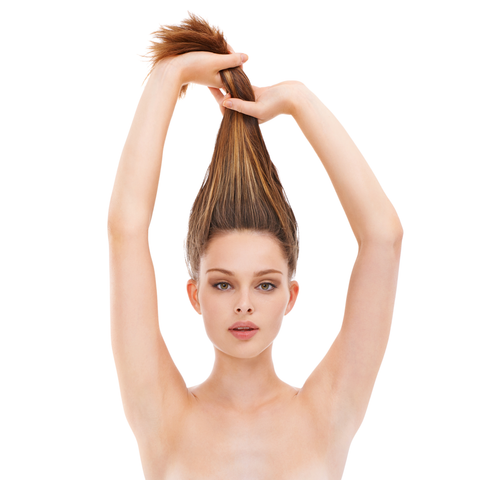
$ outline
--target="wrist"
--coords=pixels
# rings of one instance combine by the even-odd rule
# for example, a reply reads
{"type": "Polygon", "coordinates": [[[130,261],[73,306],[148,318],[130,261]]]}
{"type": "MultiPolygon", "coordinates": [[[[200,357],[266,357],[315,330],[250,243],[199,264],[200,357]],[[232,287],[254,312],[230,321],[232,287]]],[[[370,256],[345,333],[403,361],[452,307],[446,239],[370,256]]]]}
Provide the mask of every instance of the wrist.
{"type": "Polygon", "coordinates": [[[184,83],[182,79],[181,71],[175,61],[175,57],[168,57],[158,62],[153,69],[151,75],[157,81],[163,81],[168,80],[169,83],[177,86],[179,90],[184,83]]]}
{"type": "Polygon", "coordinates": [[[312,93],[310,91],[302,82],[296,81],[292,83],[292,89],[290,97],[289,108],[289,113],[292,117],[296,118],[300,113],[306,100],[308,103],[308,95],[312,93]]]}

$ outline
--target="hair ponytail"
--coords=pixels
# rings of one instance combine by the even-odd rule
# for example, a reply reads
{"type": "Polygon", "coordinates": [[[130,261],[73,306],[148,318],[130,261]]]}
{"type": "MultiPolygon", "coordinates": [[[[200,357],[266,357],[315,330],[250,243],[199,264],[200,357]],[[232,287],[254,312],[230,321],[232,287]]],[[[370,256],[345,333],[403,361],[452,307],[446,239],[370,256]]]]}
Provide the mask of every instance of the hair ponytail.
{"type": "MultiPolygon", "coordinates": [[[[288,263],[290,277],[295,273],[299,247],[297,222],[280,181],[277,171],[267,151],[257,118],[225,108],[225,113],[218,132],[212,160],[190,213],[189,226],[185,246],[187,267],[192,278],[198,280],[200,260],[206,249],[209,241],[214,235],[234,230],[251,230],[269,233],[279,241],[288,263]]],[[[190,18],[185,20],[178,26],[163,26],[153,34],[158,41],[149,47],[153,68],[157,62],[168,56],[185,54],[194,51],[206,51],[218,54],[229,54],[227,43],[219,28],[210,27],[205,20],[189,12],[190,18]]],[[[249,79],[240,67],[219,71],[226,91],[234,98],[255,102],[255,96],[249,79]]],[[[185,96],[188,85],[183,85],[179,97],[185,96]]]]}

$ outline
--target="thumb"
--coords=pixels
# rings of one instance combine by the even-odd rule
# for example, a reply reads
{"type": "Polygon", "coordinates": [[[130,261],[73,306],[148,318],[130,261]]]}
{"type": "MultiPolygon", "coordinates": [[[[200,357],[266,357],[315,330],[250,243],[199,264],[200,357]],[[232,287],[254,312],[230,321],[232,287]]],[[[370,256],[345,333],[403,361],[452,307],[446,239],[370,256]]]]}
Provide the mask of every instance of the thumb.
{"type": "Polygon", "coordinates": [[[247,101],[236,98],[229,98],[223,102],[223,106],[231,110],[234,110],[243,114],[259,118],[257,116],[258,105],[254,102],[247,101]]]}
{"type": "Polygon", "coordinates": [[[248,55],[241,53],[233,53],[229,54],[225,54],[219,55],[221,64],[219,70],[225,70],[223,69],[233,68],[241,65],[248,60],[248,55]]]}

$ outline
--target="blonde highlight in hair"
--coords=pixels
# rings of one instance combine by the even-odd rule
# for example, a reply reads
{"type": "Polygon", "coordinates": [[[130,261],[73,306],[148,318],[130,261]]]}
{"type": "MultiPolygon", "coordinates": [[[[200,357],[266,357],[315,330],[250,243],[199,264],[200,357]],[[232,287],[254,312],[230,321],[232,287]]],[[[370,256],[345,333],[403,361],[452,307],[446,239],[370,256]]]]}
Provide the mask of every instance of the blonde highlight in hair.
{"type": "MultiPolygon", "coordinates": [[[[211,162],[191,210],[185,248],[185,258],[191,279],[198,280],[201,256],[205,253],[209,242],[215,235],[232,231],[252,230],[271,234],[279,242],[288,263],[290,278],[295,273],[299,250],[298,224],[281,183],[275,166],[271,160],[266,147],[256,118],[226,108],[218,133],[211,162]]],[[[163,26],[153,34],[157,40],[149,47],[152,66],[165,57],[197,51],[205,51],[218,54],[229,54],[227,43],[219,28],[210,27],[205,20],[189,12],[190,17],[177,26],[163,26]]],[[[255,96],[249,79],[240,67],[219,71],[225,88],[232,97],[247,101],[255,101],[255,96]]],[[[179,94],[180,99],[185,95],[188,85],[183,85],[179,94]]]]}

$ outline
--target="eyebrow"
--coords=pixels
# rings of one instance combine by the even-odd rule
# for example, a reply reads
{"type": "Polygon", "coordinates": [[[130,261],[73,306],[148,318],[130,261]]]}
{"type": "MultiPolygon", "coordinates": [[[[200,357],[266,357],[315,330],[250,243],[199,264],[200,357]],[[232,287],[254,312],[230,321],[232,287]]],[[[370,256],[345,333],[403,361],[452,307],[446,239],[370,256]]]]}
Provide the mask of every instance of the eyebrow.
{"type": "MultiPolygon", "coordinates": [[[[265,275],[271,273],[278,273],[283,275],[284,274],[280,271],[273,269],[265,269],[267,270],[263,270],[255,272],[254,271],[254,276],[256,277],[265,275]]],[[[207,270],[206,274],[212,271],[217,271],[225,274],[227,275],[234,276],[236,275],[232,272],[228,270],[219,268],[214,268],[207,270]]]]}

